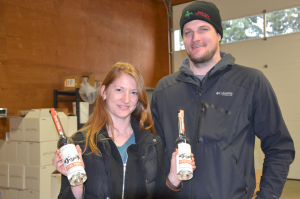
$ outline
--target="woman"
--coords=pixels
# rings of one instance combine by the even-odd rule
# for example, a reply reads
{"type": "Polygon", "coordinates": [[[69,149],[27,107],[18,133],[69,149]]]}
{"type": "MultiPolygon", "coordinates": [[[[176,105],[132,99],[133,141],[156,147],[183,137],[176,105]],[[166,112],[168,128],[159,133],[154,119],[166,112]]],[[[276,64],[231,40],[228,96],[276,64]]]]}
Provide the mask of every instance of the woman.
{"type": "Polygon", "coordinates": [[[142,76],[137,69],[128,63],[116,63],[109,71],[103,81],[93,114],[90,119],[82,129],[74,135],[73,141],[80,146],[76,146],[81,158],[81,148],[84,153],[82,157],[88,180],[82,185],[72,187],[67,180],[60,153],[57,150],[53,160],[53,165],[63,174],[62,179],[61,191],[58,198],[63,199],[82,198],[89,199],[108,198],[112,199],[127,198],[176,198],[177,194],[176,191],[180,191],[182,187],[182,182],[177,178],[175,158],[177,152],[173,153],[170,172],[167,177],[165,171],[163,148],[162,142],[160,138],[154,134],[154,127],[147,98],[142,76]]]}

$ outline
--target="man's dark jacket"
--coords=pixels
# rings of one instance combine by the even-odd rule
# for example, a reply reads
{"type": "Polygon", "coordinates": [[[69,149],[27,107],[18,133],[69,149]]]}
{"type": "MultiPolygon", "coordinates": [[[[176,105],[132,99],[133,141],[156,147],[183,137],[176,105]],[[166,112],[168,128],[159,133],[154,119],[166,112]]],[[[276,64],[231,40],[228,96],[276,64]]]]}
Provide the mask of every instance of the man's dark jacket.
{"type": "Polygon", "coordinates": [[[180,109],[184,110],[184,117],[186,134],[191,142],[192,152],[195,156],[196,169],[192,180],[184,182],[183,189],[180,193],[179,198],[210,199],[251,199],[256,186],[254,164],[254,150],[255,136],[261,139],[261,147],[265,155],[263,167],[263,174],[260,185],[261,190],[257,192],[258,198],[268,199],[273,198],[279,198],[286,180],[289,169],[289,165],[293,162],[295,154],[293,142],[285,124],[273,89],[263,73],[258,70],[234,64],[235,59],[229,54],[221,53],[222,59],[206,75],[201,82],[189,68],[189,59],[184,61],[179,71],[160,80],[155,89],[152,96],[151,108],[157,134],[161,137],[165,147],[166,169],[169,170],[171,155],[175,148],[175,141],[178,136],[178,122],[177,113],[180,109]]]}

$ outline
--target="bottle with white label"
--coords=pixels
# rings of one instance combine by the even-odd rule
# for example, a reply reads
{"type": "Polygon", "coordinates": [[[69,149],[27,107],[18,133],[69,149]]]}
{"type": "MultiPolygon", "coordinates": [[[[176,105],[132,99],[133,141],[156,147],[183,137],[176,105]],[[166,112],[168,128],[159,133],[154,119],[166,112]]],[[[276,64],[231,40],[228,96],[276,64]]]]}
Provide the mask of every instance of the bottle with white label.
{"type": "Polygon", "coordinates": [[[181,110],[178,113],[178,120],[179,136],[176,140],[175,145],[176,143],[176,148],[178,149],[178,153],[176,158],[177,168],[177,174],[179,179],[182,180],[190,180],[193,176],[192,160],[191,153],[191,149],[190,140],[186,137],[185,133],[184,116],[184,112],[185,111],[181,110]]]}
{"type": "Polygon", "coordinates": [[[86,180],[87,178],[86,173],[83,167],[83,164],[79,157],[77,150],[72,139],[72,138],[66,136],[66,135],[60,123],[56,110],[54,108],[50,109],[50,114],[51,114],[55,124],[57,131],[59,135],[59,139],[57,145],[63,158],[64,165],[67,175],[69,181],[72,186],[75,186],[83,184],[86,180]]]}

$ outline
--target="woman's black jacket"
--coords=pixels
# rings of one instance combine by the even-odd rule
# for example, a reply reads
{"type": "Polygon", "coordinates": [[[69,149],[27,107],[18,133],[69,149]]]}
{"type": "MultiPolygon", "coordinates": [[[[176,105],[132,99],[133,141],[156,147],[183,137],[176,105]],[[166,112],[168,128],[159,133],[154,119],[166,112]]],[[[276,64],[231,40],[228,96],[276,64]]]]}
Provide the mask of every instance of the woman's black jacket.
{"type": "MultiPolygon", "coordinates": [[[[83,155],[83,159],[87,176],[87,180],[84,184],[84,199],[107,199],[108,196],[111,199],[129,199],[134,198],[138,199],[165,198],[177,198],[177,193],[168,188],[166,184],[166,178],[164,154],[162,141],[159,137],[147,130],[140,129],[138,121],[131,117],[131,124],[134,131],[136,144],[130,145],[127,149],[128,158],[126,164],[124,164],[115,143],[108,137],[106,129],[102,129],[97,136],[97,145],[102,154],[100,157],[92,153],[91,152],[89,145],[83,155]],[[123,184],[123,176],[125,173],[125,178],[124,183],[125,187],[124,196],[122,196],[123,184]]],[[[66,176],[62,176],[62,183],[60,193],[58,197],[60,199],[75,199],[66,176]]],[[[73,138],[74,142],[80,146],[84,151],[86,132],[78,132],[73,138]]]]}

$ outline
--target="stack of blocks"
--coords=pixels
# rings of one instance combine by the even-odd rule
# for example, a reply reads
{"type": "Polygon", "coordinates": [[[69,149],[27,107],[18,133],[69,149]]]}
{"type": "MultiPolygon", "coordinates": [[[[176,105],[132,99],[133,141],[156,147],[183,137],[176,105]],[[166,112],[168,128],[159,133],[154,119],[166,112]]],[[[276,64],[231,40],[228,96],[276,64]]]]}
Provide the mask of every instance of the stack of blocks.
{"type": "MultiPolygon", "coordinates": [[[[7,133],[6,140],[0,140],[0,190],[2,199],[51,199],[51,173],[56,170],[52,163],[52,159],[57,148],[57,142],[59,138],[53,121],[48,109],[31,110],[25,117],[18,117],[10,118],[10,132],[7,133]]],[[[71,116],[67,117],[64,112],[57,112],[67,136],[71,136],[77,129],[77,116],[71,116]]]]}

